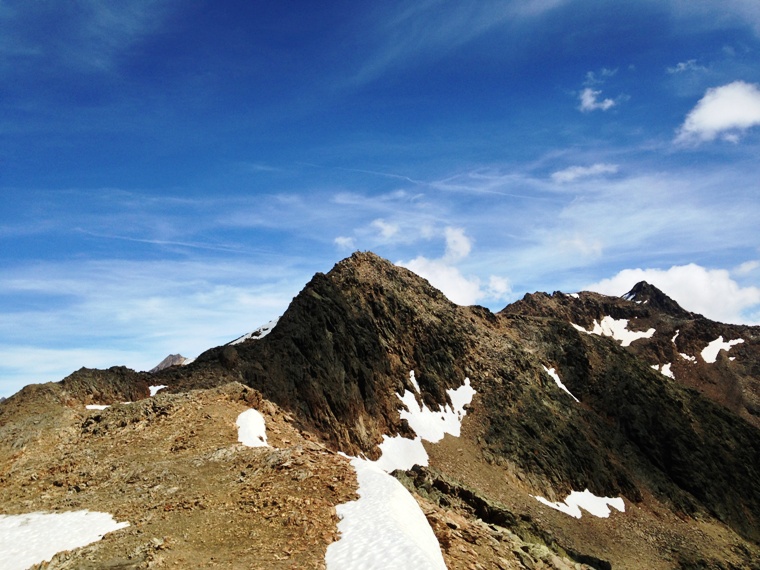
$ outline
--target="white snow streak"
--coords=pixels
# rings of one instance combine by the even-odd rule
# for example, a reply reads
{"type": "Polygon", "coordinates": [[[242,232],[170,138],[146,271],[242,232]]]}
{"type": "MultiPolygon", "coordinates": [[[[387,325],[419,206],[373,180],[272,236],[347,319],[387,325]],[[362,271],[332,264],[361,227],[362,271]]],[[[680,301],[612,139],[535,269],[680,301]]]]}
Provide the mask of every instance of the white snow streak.
{"type": "Polygon", "coordinates": [[[558,387],[565,391],[568,394],[577,402],[579,401],[569,390],[563,383],[553,367],[548,369],[546,366],[543,366],[544,369],[550,377],[552,377],[558,387]]]}
{"type": "Polygon", "coordinates": [[[150,396],[151,397],[156,396],[157,392],[164,388],[165,388],[169,387],[165,385],[156,385],[152,386],[149,386],[150,396]]]}
{"type": "Polygon", "coordinates": [[[596,496],[587,489],[582,492],[573,491],[563,502],[552,502],[542,497],[534,496],[535,499],[548,506],[576,518],[581,518],[582,514],[580,509],[582,508],[592,515],[601,518],[608,518],[611,512],[609,507],[612,507],[621,512],[625,512],[625,505],[623,499],[620,497],[615,498],[601,497],[596,496]]]}
{"type": "Polygon", "coordinates": [[[723,340],[722,334],[715,340],[709,343],[701,353],[702,359],[707,363],[716,363],[718,353],[722,350],[728,351],[732,346],[745,342],[741,338],[725,342],[723,340]]]}
{"type": "Polygon", "coordinates": [[[0,564],[4,570],[23,570],[33,565],[50,559],[58,552],[75,549],[98,541],[107,533],[129,526],[128,522],[117,523],[109,513],[81,511],[58,513],[45,513],[37,512],[18,515],[0,515],[0,564]]]}
{"type": "Polygon", "coordinates": [[[236,424],[238,427],[238,441],[244,445],[250,447],[268,447],[266,436],[265,420],[261,413],[254,409],[250,409],[241,413],[236,420],[236,424]]]}
{"type": "Polygon", "coordinates": [[[621,346],[625,347],[630,345],[632,342],[641,338],[651,338],[656,331],[653,327],[645,332],[628,331],[628,319],[615,319],[610,316],[605,316],[599,324],[595,319],[593,329],[589,331],[578,325],[571,323],[576,330],[589,334],[609,336],[621,342],[621,346]]]}
{"type": "Polygon", "coordinates": [[[111,406],[107,405],[89,404],[84,407],[88,410],[103,410],[111,406]]]}
{"type": "Polygon", "coordinates": [[[410,371],[410,381],[418,394],[420,392],[420,388],[418,383],[415,377],[415,375],[414,371],[410,371]]]}

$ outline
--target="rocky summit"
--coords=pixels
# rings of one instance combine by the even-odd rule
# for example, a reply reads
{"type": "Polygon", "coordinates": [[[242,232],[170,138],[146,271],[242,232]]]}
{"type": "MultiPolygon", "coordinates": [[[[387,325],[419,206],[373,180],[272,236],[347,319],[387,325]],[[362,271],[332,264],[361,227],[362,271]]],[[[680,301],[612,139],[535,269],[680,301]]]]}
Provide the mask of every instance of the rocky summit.
{"type": "Polygon", "coordinates": [[[272,328],[207,351],[190,363],[176,356],[147,373],[116,367],[106,370],[79,370],[56,384],[30,385],[0,404],[0,496],[3,518],[37,512],[99,511],[129,524],[79,548],[63,548],[40,568],[403,568],[413,553],[426,536],[433,537],[433,553],[414,568],[696,568],[760,568],[760,327],[722,324],[685,310],[663,292],[643,281],[621,298],[591,293],[532,293],[495,314],[480,306],[456,306],[425,280],[370,253],[356,253],[308,283],[272,328]],[[345,559],[339,546],[357,533],[350,520],[372,521],[358,509],[371,494],[370,477],[385,477],[382,466],[423,516],[407,550],[386,548],[375,565],[372,549],[385,544],[379,535],[358,543],[345,559]],[[265,429],[253,445],[243,437],[242,413],[255,409],[265,429]]]}

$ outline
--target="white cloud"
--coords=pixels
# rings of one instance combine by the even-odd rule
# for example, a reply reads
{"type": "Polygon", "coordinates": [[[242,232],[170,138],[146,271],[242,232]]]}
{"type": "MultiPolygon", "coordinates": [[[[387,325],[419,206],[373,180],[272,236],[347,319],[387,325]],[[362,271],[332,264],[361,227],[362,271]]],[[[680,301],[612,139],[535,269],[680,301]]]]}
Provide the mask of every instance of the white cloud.
{"type": "Polygon", "coordinates": [[[350,250],[354,250],[356,245],[354,237],[340,236],[334,239],[335,245],[341,249],[350,250]]]}
{"type": "Polygon", "coordinates": [[[478,278],[467,278],[455,267],[440,259],[430,259],[420,256],[407,262],[400,262],[399,264],[428,280],[432,285],[440,290],[453,302],[462,305],[472,305],[484,296],[478,278]]]}
{"type": "Polygon", "coordinates": [[[605,294],[618,296],[627,292],[639,281],[646,281],[660,289],[686,309],[703,315],[713,320],[731,323],[747,324],[749,314],[760,304],[760,288],[754,286],[742,287],[733,280],[727,270],[719,269],[707,269],[695,264],[674,266],[667,270],[657,269],[624,269],[611,278],[589,285],[585,289],[605,294]]]}
{"type": "Polygon", "coordinates": [[[680,62],[676,64],[676,66],[666,68],[669,74],[674,74],[683,73],[689,71],[705,71],[706,69],[703,65],[698,65],[696,59],[691,59],[684,62],[680,62]]]}
{"type": "Polygon", "coordinates": [[[496,299],[502,299],[511,293],[511,288],[509,280],[506,278],[492,275],[489,279],[487,290],[488,297],[496,299]]]}
{"type": "Polygon", "coordinates": [[[750,84],[740,80],[723,86],[708,89],[704,96],[688,114],[683,124],[679,129],[675,141],[677,143],[696,143],[713,140],[718,136],[735,143],[740,135],[747,129],[760,124],[760,90],[757,84],[750,84]]]}
{"type": "Polygon", "coordinates": [[[584,80],[584,85],[589,86],[601,84],[605,82],[606,78],[611,77],[617,74],[617,69],[602,68],[598,73],[591,71],[587,72],[585,82],[584,80]]]}
{"type": "Polygon", "coordinates": [[[492,300],[503,300],[511,291],[507,278],[491,275],[488,284],[484,286],[477,276],[465,277],[454,264],[465,259],[470,254],[472,247],[472,240],[467,236],[463,228],[447,227],[444,231],[446,243],[446,250],[444,256],[439,259],[431,259],[421,256],[406,262],[398,262],[398,264],[409,269],[424,278],[441,291],[453,302],[462,305],[471,305],[487,299],[492,300]]]}
{"type": "Polygon", "coordinates": [[[590,112],[596,110],[606,111],[616,105],[615,101],[608,98],[601,100],[597,99],[601,94],[601,90],[595,90],[587,86],[581,93],[580,98],[581,103],[579,109],[583,112],[590,112]]]}
{"type": "Polygon", "coordinates": [[[468,256],[472,248],[472,240],[464,234],[464,229],[460,228],[447,227],[445,230],[446,250],[444,260],[448,262],[456,262],[468,256]]]}
{"type": "Polygon", "coordinates": [[[760,260],[752,260],[743,263],[738,266],[733,272],[734,274],[742,276],[746,275],[751,273],[760,267],[760,260]]]}
{"type": "Polygon", "coordinates": [[[400,227],[396,224],[389,223],[381,219],[375,219],[371,224],[372,227],[378,230],[382,238],[388,239],[398,234],[400,227]]]}
{"type": "Polygon", "coordinates": [[[583,235],[577,231],[574,235],[560,238],[557,243],[559,252],[563,252],[572,255],[576,255],[580,253],[582,257],[589,258],[597,258],[601,256],[603,251],[603,242],[590,236],[583,235]]]}
{"type": "Polygon", "coordinates": [[[580,166],[573,166],[553,173],[551,177],[554,182],[561,183],[569,183],[581,178],[591,177],[603,174],[613,174],[618,172],[618,165],[598,163],[588,167],[580,166]]]}

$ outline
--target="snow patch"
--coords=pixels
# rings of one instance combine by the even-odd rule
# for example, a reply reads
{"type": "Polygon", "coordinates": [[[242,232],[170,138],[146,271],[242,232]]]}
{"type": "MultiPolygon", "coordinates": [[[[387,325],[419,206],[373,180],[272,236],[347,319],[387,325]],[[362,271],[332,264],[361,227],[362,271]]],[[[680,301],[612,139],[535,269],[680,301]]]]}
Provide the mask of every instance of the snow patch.
{"type": "Polygon", "coordinates": [[[150,396],[151,397],[155,396],[157,392],[164,388],[165,388],[169,387],[165,385],[156,385],[152,386],[149,386],[150,396]]]}
{"type": "Polygon", "coordinates": [[[88,410],[103,410],[111,406],[107,405],[89,404],[91,405],[87,405],[84,407],[88,410]]]}
{"type": "Polygon", "coordinates": [[[628,330],[628,319],[615,319],[610,316],[605,316],[599,324],[595,319],[593,330],[587,330],[580,326],[573,323],[570,324],[577,330],[589,334],[593,334],[610,337],[621,342],[621,346],[626,347],[630,345],[633,341],[643,338],[651,338],[656,331],[653,327],[645,332],[635,331],[628,330]]]}
{"type": "Polygon", "coordinates": [[[665,376],[675,380],[674,374],[671,370],[671,363],[666,363],[661,366],[661,368],[659,364],[650,366],[654,369],[658,371],[665,376]]]}
{"type": "Polygon", "coordinates": [[[676,340],[680,333],[680,330],[676,330],[676,332],[674,336],[672,337],[671,341],[674,345],[676,342],[676,340]]]}
{"type": "Polygon", "coordinates": [[[268,447],[266,436],[265,420],[261,413],[254,409],[250,409],[241,413],[236,420],[236,424],[238,427],[238,441],[244,445],[250,447],[268,447]]]}
{"type": "Polygon", "coordinates": [[[581,508],[585,510],[592,515],[601,518],[608,518],[610,514],[610,506],[621,512],[625,512],[625,504],[621,497],[613,498],[596,496],[587,489],[582,492],[573,491],[563,502],[552,502],[540,496],[533,496],[536,500],[550,507],[565,513],[575,518],[581,518],[582,515],[581,508]]]}
{"type": "Polygon", "coordinates": [[[578,299],[580,298],[580,295],[577,293],[569,293],[571,294],[567,294],[571,297],[578,299]]]}
{"type": "Polygon", "coordinates": [[[355,457],[351,462],[357,474],[359,499],[336,506],[336,511],[341,520],[337,525],[342,537],[328,546],[325,561],[328,570],[346,570],[400,568],[414,568],[418,570],[444,570],[446,567],[438,541],[418,504],[400,482],[372,463],[355,457]]]}
{"type": "Polygon", "coordinates": [[[715,340],[709,343],[701,352],[702,359],[707,363],[716,363],[718,353],[722,350],[729,351],[732,346],[745,342],[741,338],[724,342],[722,335],[715,340]]]}
{"type": "Polygon", "coordinates": [[[579,401],[569,390],[563,383],[553,367],[548,369],[545,365],[543,368],[547,373],[554,380],[558,387],[565,391],[568,394],[577,402],[579,401]]]}
{"type": "Polygon", "coordinates": [[[260,339],[268,335],[273,329],[279,321],[279,317],[263,325],[255,330],[240,337],[228,343],[230,345],[236,345],[250,339],[260,339]]]}
{"type": "Polygon", "coordinates": [[[0,515],[0,559],[4,570],[21,570],[50,559],[59,552],[85,546],[99,540],[107,533],[129,526],[128,522],[117,523],[110,514],[101,512],[92,512],[86,510],[60,513],[48,513],[36,512],[19,515],[0,515]]]}
{"type": "Polygon", "coordinates": [[[684,353],[679,353],[680,356],[684,359],[693,363],[696,363],[696,357],[688,355],[684,353]]]}

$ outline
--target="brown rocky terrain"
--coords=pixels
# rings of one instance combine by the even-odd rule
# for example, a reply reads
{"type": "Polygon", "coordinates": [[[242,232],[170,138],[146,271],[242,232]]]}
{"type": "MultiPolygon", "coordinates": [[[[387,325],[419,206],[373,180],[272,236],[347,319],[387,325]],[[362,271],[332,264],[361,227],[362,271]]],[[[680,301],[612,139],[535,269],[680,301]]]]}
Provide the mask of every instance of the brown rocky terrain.
{"type": "Polygon", "coordinates": [[[414,369],[424,403],[432,410],[448,402],[446,390],[459,387],[467,376],[477,392],[464,420],[461,436],[426,445],[431,465],[395,474],[420,502],[450,568],[760,568],[760,430],[758,424],[760,328],[716,323],[689,312],[652,286],[639,283],[625,299],[592,294],[531,294],[495,315],[483,307],[457,307],[421,278],[370,253],[358,253],[308,283],[268,335],[205,351],[193,363],[140,374],[120,367],[102,371],[80,370],[56,385],[29,386],[0,405],[0,495],[6,513],[87,508],[108,511],[131,525],[86,548],[57,556],[50,568],[141,568],[150,566],[297,568],[321,567],[327,545],[337,537],[335,506],[353,498],[357,487],[352,469],[338,451],[377,457],[383,434],[414,435],[399,413],[399,394],[412,389],[408,373],[414,369]],[[535,500],[535,494],[554,501],[587,488],[598,496],[623,497],[626,512],[613,511],[609,518],[572,518],[535,500]],[[271,448],[248,448],[236,443],[235,417],[248,406],[264,413],[271,448]],[[613,338],[584,333],[605,317],[628,320],[628,330],[656,332],[625,347],[613,338]],[[699,356],[705,345],[719,337],[744,340],[709,364],[699,356]],[[578,402],[559,387],[545,369],[553,368],[578,402]],[[148,398],[148,385],[168,385],[158,396],[148,398]],[[88,403],[115,404],[103,411],[84,410],[88,403]],[[673,379],[651,368],[670,363],[673,379]]]}

